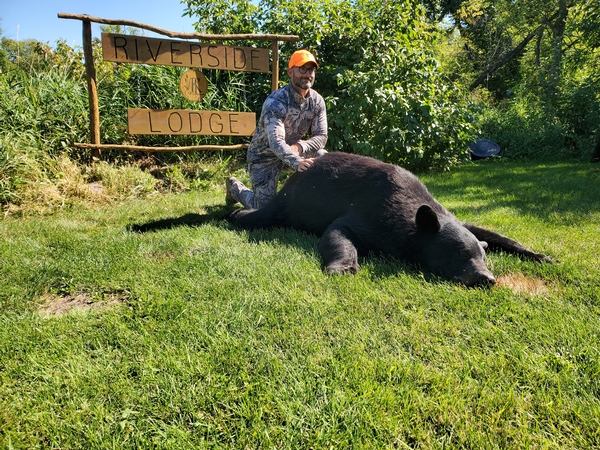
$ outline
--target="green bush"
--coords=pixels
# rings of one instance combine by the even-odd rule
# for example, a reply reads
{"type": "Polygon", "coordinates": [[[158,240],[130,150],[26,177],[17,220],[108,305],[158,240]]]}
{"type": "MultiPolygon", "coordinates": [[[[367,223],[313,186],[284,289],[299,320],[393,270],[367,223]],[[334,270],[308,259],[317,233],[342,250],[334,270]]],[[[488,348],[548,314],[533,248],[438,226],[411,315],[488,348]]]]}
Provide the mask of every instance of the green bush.
{"type": "Polygon", "coordinates": [[[548,158],[589,158],[596,141],[600,126],[600,102],[593,83],[585,82],[578,83],[567,80],[557,99],[555,108],[549,108],[547,103],[535,92],[525,93],[525,89],[516,91],[513,98],[499,103],[487,101],[480,102],[477,117],[482,137],[491,139],[501,146],[503,155],[508,157],[533,159],[548,158]]]}
{"type": "Polygon", "coordinates": [[[501,155],[505,157],[534,159],[556,155],[564,151],[563,140],[564,128],[557,120],[548,116],[533,98],[526,101],[517,100],[507,101],[495,107],[482,104],[478,118],[481,128],[481,137],[490,139],[498,143],[501,148],[501,155]],[[532,105],[538,105],[537,109],[532,105]]]}
{"type": "MultiPolygon", "coordinates": [[[[296,48],[308,48],[316,54],[320,66],[315,88],[326,100],[328,106],[329,140],[327,147],[331,150],[343,150],[376,157],[390,162],[399,163],[413,169],[448,168],[467,156],[468,144],[475,134],[467,103],[459,87],[448,83],[435,60],[432,53],[433,29],[428,27],[424,19],[424,11],[417,0],[406,0],[399,2],[374,2],[363,0],[350,3],[337,0],[328,0],[309,5],[296,0],[278,1],[262,0],[257,8],[250,7],[247,0],[228,2],[221,0],[187,0],[189,13],[197,18],[207,32],[222,30],[255,31],[277,34],[299,35],[299,43],[285,43],[281,45],[280,73],[285,74],[287,58],[296,48]],[[243,11],[246,19],[242,25],[238,19],[243,11]]],[[[287,84],[287,75],[281,79],[287,84]]]]}
{"type": "Polygon", "coordinates": [[[588,79],[582,80],[567,80],[561,92],[557,114],[558,119],[564,126],[564,136],[565,146],[571,156],[588,158],[590,151],[594,148],[600,128],[600,84],[588,79]]]}
{"type": "Polygon", "coordinates": [[[466,100],[456,98],[437,70],[435,61],[423,55],[416,55],[399,48],[396,53],[390,52],[381,62],[381,66],[368,72],[348,71],[339,77],[340,92],[330,113],[330,122],[333,146],[408,167],[414,170],[446,169],[467,158],[468,146],[475,134],[466,100]]]}

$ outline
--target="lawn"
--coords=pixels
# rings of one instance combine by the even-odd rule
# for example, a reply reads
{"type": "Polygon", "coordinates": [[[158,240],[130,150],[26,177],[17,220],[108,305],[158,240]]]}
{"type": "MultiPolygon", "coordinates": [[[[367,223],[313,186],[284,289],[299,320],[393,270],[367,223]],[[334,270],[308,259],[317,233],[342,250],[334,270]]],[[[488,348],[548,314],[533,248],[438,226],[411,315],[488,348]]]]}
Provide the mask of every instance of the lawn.
{"type": "Polygon", "coordinates": [[[600,447],[600,166],[581,162],[524,162],[482,161],[446,173],[421,176],[436,198],[461,219],[495,230],[553,258],[555,264],[536,264],[503,254],[488,254],[488,263],[499,283],[492,288],[470,289],[435,278],[392,258],[361,258],[362,271],[354,276],[327,276],[322,272],[316,237],[289,230],[241,232],[216,219],[224,202],[224,189],[209,189],[90,208],[74,208],[47,215],[0,220],[0,447],[20,449],[229,448],[323,449],[362,448],[583,449],[600,447]],[[186,223],[142,233],[132,231],[132,226],[185,215],[186,223]]]}

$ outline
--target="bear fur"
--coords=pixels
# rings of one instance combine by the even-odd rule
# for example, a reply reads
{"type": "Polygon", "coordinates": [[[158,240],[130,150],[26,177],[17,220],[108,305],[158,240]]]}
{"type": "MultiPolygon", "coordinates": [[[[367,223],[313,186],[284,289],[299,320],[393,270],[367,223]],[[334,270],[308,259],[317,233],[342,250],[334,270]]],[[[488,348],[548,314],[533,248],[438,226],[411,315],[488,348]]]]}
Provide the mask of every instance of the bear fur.
{"type": "Polygon", "coordinates": [[[326,271],[331,274],[357,273],[359,269],[358,256],[373,253],[389,255],[416,265],[421,269],[467,286],[491,285],[496,280],[485,264],[485,249],[504,251],[537,261],[551,261],[547,256],[531,251],[515,241],[499,234],[470,224],[464,224],[433,198],[425,186],[415,175],[404,169],[372,158],[338,152],[331,152],[317,159],[307,171],[294,173],[270,202],[258,210],[238,209],[224,216],[228,221],[238,227],[249,230],[260,228],[287,227],[321,236],[318,248],[323,258],[326,271]]]}

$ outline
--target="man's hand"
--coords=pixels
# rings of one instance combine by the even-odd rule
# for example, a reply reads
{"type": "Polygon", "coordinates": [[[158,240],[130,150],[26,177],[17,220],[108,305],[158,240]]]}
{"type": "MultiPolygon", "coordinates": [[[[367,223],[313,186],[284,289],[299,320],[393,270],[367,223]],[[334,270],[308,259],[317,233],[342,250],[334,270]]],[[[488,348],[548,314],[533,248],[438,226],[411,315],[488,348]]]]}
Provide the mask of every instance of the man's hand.
{"type": "MultiPolygon", "coordinates": [[[[302,172],[308,169],[313,163],[314,162],[314,158],[306,158],[299,162],[296,170],[299,172],[302,172]]],[[[299,156],[301,156],[303,152],[303,151],[302,147],[297,143],[295,143],[290,146],[293,152],[299,156]]]]}
{"type": "Polygon", "coordinates": [[[302,172],[308,169],[314,162],[314,158],[306,158],[308,159],[304,159],[298,164],[297,169],[298,172],[302,172]]]}

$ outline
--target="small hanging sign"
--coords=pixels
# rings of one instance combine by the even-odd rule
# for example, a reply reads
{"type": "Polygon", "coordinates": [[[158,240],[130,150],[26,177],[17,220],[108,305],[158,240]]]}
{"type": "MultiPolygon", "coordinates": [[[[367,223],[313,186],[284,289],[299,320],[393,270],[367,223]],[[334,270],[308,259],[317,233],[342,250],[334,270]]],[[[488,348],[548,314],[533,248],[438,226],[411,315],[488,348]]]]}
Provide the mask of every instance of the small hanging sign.
{"type": "Polygon", "coordinates": [[[199,101],[204,97],[207,92],[208,85],[206,77],[201,71],[195,70],[187,70],[182,75],[180,81],[180,90],[185,98],[191,101],[199,101]]]}

